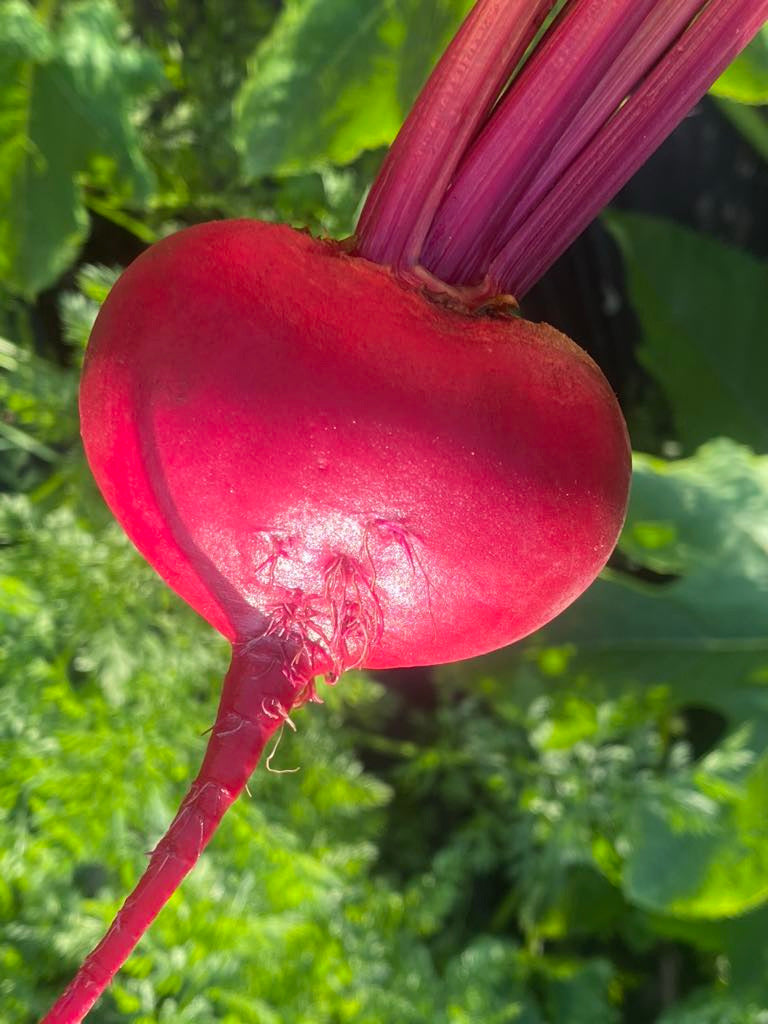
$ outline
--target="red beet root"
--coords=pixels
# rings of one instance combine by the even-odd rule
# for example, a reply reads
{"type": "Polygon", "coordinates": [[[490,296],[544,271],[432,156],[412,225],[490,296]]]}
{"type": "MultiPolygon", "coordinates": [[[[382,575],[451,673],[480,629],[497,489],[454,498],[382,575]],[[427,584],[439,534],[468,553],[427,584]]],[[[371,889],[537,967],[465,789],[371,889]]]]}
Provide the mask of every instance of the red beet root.
{"type": "Polygon", "coordinates": [[[112,510],[141,551],[176,591],[231,640],[248,640],[278,621],[302,642],[317,671],[440,663],[476,655],[514,641],[551,619],[591,583],[612,550],[624,515],[630,464],[627,436],[615,398],[599,370],[581,350],[551,328],[517,319],[468,316],[436,305],[395,281],[387,270],[285,227],[241,221],[208,224],[176,234],[138,259],[112,291],[93,332],[81,391],[82,433],[91,467],[112,510]]]}
{"type": "Polygon", "coordinates": [[[334,679],[347,668],[429,664],[466,658],[512,642],[551,619],[591,583],[612,550],[624,517],[630,470],[629,445],[618,405],[601,372],[582,351],[553,329],[508,316],[491,317],[446,308],[396,280],[388,270],[285,227],[238,220],[190,228],[153,247],[130,267],[110,293],[92,333],[81,389],[82,433],[89,461],[107,502],[139,549],[176,591],[233,642],[233,659],[203,767],[136,889],[45,1023],[74,1024],[87,1012],[202,851],[227,807],[242,790],[268,739],[294,706],[312,697],[314,674],[334,679]]]}

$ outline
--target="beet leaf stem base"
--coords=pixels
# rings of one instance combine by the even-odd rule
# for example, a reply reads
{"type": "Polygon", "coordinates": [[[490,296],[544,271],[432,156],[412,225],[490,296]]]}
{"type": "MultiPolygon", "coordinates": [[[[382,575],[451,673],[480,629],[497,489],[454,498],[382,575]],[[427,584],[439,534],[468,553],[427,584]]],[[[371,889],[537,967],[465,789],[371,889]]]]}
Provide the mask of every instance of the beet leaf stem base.
{"type": "Polygon", "coordinates": [[[392,148],[373,187],[358,226],[357,254],[391,266],[408,278],[434,279],[450,286],[472,288],[522,297],[668,136],[768,19],[768,0],[568,0],[533,47],[538,28],[555,6],[553,2],[480,0],[434,72],[392,148]]]}

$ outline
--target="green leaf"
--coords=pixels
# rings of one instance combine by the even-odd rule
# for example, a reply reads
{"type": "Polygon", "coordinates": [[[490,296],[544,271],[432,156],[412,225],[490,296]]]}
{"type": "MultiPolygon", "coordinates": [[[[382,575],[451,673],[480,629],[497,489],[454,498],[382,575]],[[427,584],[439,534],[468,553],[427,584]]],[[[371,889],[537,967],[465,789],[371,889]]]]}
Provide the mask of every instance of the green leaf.
{"type": "Polygon", "coordinates": [[[666,688],[673,706],[705,706],[721,714],[729,727],[725,738],[698,762],[688,764],[683,750],[679,769],[638,785],[623,810],[621,884],[627,897],[639,906],[683,917],[720,917],[744,912],[768,899],[768,533],[768,461],[726,440],[704,446],[694,458],[670,463],[638,455],[630,511],[621,546],[637,565],[668,577],[668,582],[653,585],[613,575],[599,582],[543,635],[544,642],[568,648],[570,677],[601,680],[615,692],[621,688],[640,693],[666,688]]]}
{"type": "MultiPolygon", "coordinates": [[[[673,462],[636,455],[629,512],[620,547],[639,566],[670,578],[662,584],[642,583],[615,573],[599,581],[544,633],[549,643],[572,647],[569,669],[584,658],[606,678],[622,681],[671,684],[685,693],[701,692],[703,683],[711,679],[714,698],[725,671],[731,682],[768,682],[760,673],[768,660],[768,551],[765,531],[768,518],[768,461],[729,441],[717,440],[702,447],[695,457],[673,462]]],[[[733,691],[722,688],[722,705],[731,709],[735,698],[733,691]]]]}
{"type": "Polygon", "coordinates": [[[470,0],[288,0],[269,37],[259,46],[251,62],[251,70],[239,96],[237,108],[237,136],[247,174],[255,177],[271,174],[292,174],[350,163],[364,151],[391,143],[428,73],[471,5],[470,0]]]}
{"type": "Polygon", "coordinates": [[[768,756],[763,756],[751,772],[745,784],[728,803],[707,801],[705,795],[691,790],[687,797],[699,796],[698,805],[686,806],[672,789],[660,799],[648,794],[637,802],[627,835],[631,850],[624,868],[623,888],[628,898],[637,905],[682,917],[722,918],[740,914],[765,902],[768,896],[768,756]]]}
{"type": "Polygon", "coordinates": [[[688,452],[713,436],[729,436],[760,451],[768,451],[768,410],[763,383],[768,376],[768,347],[764,342],[768,310],[768,264],[669,222],[645,216],[612,212],[607,220],[617,236],[627,264],[632,300],[643,329],[642,362],[662,385],[672,406],[679,437],[688,452]]]}
{"type": "Polygon", "coordinates": [[[548,982],[548,1019],[554,1024],[617,1024],[620,1018],[617,1008],[612,1005],[608,997],[609,990],[614,978],[614,971],[608,962],[601,960],[593,960],[586,963],[564,961],[551,970],[548,982]]]}
{"type": "Polygon", "coordinates": [[[720,98],[717,103],[720,109],[733,125],[751,145],[764,161],[768,162],[768,118],[764,109],[751,107],[728,99],[720,98]]]}
{"type": "Polygon", "coordinates": [[[128,41],[113,0],[85,0],[67,5],[53,28],[43,24],[40,14],[22,0],[0,2],[0,179],[0,280],[10,290],[30,298],[55,280],[72,262],[88,229],[88,216],[83,201],[83,178],[93,167],[100,181],[113,174],[135,201],[146,197],[154,181],[140,148],[138,130],[134,120],[138,100],[164,80],[158,60],[146,50],[128,41]]]}
{"type": "Polygon", "coordinates": [[[716,96],[746,104],[756,105],[768,102],[768,26],[765,26],[742,53],[713,85],[711,91],[716,96]]]}

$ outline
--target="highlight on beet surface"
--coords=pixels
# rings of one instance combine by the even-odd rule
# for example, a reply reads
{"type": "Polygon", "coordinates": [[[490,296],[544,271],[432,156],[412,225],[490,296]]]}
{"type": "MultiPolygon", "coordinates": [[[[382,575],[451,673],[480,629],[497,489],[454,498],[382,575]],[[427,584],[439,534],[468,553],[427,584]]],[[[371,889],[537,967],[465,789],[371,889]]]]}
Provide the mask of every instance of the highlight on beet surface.
{"type": "Polygon", "coordinates": [[[765,327],[768,316],[768,0],[220,0],[206,5],[114,0],[0,1],[0,616],[0,1023],[158,1023],[445,1024],[760,1024],[768,1002],[762,951],[768,938],[768,676],[768,432],[765,327]]]}

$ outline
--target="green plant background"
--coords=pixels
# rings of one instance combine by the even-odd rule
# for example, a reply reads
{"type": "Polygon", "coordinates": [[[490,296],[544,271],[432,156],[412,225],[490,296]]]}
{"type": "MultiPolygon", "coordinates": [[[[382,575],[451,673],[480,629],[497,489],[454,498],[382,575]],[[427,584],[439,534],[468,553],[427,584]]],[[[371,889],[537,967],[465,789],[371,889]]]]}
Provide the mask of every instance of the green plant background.
{"type": "MultiPolygon", "coordinates": [[[[549,628],[508,651],[437,671],[428,685],[350,675],[295,717],[299,732],[285,735],[275,761],[296,774],[258,772],[197,867],[89,1018],[96,1024],[345,1024],[767,1024],[768,1009],[768,268],[759,259],[661,219],[613,210],[603,218],[623,252],[630,294],[642,333],[638,357],[672,413],[672,436],[654,435],[642,406],[627,411],[653,452],[636,456],[631,508],[618,559],[586,595],[549,628]]],[[[112,522],[88,476],[78,441],[76,377],[90,325],[118,270],[148,243],[188,223],[225,215],[279,219],[337,236],[350,232],[364,192],[427,72],[468,6],[467,0],[164,0],[0,1],[0,1023],[33,1024],[102,931],[164,829],[198,763],[227,660],[226,646],[155,578],[112,522]]],[[[768,34],[764,33],[716,86],[717,102],[762,159],[768,159],[768,34]]]]}

